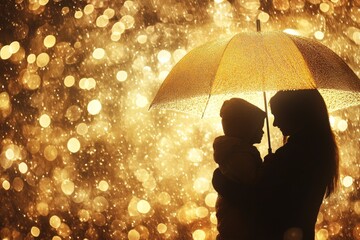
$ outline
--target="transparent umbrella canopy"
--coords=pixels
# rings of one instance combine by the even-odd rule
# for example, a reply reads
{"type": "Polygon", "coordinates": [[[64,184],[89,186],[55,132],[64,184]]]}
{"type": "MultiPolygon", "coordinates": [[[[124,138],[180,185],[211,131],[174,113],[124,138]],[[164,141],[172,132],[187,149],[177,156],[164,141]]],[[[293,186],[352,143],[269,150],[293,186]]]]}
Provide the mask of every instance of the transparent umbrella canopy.
{"type": "Polygon", "coordinates": [[[203,117],[218,115],[221,106],[224,100],[234,97],[244,98],[260,107],[264,108],[262,92],[275,92],[281,90],[318,89],[324,98],[330,111],[360,104],[360,83],[359,79],[342,58],[318,41],[302,37],[289,35],[282,32],[243,32],[230,37],[209,42],[192,50],[175,65],[162,84],[151,104],[150,108],[170,109],[185,112],[203,117]]]}
{"type": "Polygon", "coordinates": [[[231,37],[210,42],[196,48],[183,57],[173,68],[161,86],[149,108],[170,109],[189,113],[203,117],[218,115],[221,106],[225,100],[234,97],[240,97],[266,110],[266,122],[269,150],[271,154],[271,146],[266,97],[266,92],[273,93],[280,90],[318,89],[323,97],[329,110],[331,111],[360,104],[360,80],[341,57],[325,46],[314,40],[286,34],[282,32],[257,32],[239,33],[231,37]]]}

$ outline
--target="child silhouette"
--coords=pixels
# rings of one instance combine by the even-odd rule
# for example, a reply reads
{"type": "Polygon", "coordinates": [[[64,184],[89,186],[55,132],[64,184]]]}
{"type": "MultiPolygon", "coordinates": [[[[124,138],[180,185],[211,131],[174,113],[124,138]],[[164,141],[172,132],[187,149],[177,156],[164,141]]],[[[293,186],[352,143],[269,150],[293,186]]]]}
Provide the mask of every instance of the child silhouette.
{"type": "MultiPolygon", "coordinates": [[[[213,145],[214,151],[214,160],[220,166],[214,171],[221,171],[222,174],[229,179],[248,188],[255,184],[257,171],[261,165],[262,161],[260,154],[254,144],[260,143],[264,132],[262,129],[264,124],[265,114],[261,109],[240,98],[233,98],[224,102],[220,112],[224,135],[216,138],[213,145]]],[[[218,194],[216,206],[216,214],[218,222],[217,226],[219,233],[217,240],[230,239],[251,239],[251,233],[253,226],[251,199],[250,201],[248,196],[244,196],[244,203],[234,202],[234,199],[228,199],[218,194]]]]}

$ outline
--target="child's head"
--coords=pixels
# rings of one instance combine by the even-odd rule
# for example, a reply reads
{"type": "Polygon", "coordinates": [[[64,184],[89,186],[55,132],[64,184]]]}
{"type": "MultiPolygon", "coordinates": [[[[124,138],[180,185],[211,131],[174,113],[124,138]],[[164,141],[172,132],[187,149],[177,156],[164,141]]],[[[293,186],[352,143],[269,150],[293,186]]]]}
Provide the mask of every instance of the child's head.
{"type": "Polygon", "coordinates": [[[263,134],[263,130],[262,130],[266,113],[259,108],[240,98],[233,98],[224,102],[220,111],[220,115],[222,118],[222,124],[224,132],[226,136],[238,137],[252,144],[260,142],[262,138],[263,134]]]}

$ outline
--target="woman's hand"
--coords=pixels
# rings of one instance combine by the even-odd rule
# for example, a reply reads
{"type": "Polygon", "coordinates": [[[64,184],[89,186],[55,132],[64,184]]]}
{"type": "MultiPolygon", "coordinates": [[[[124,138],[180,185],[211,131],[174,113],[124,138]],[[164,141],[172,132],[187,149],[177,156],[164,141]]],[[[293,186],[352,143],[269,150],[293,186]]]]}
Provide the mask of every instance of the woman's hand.
{"type": "Polygon", "coordinates": [[[273,161],[275,158],[275,154],[273,153],[271,153],[267,155],[264,157],[264,163],[268,163],[273,161]]]}

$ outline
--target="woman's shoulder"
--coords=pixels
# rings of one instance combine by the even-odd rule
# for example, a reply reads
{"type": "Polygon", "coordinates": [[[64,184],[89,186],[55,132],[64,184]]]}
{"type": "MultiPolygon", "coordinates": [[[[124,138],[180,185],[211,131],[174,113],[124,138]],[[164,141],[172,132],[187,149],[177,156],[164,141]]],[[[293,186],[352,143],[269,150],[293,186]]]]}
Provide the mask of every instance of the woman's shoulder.
{"type": "Polygon", "coordinates": [[[276,151],[274,154],[274,158],[278,160],[282,164],[287,165],[292,168],[301,168],[298,170],[305,168],[305,169],[312,168],[316,168],[316,165],[320,164],[319,158],[322,158],[322,146],[321,142],[315,137],[311,138],[310,136],[306,137],[301,137],[297,138],[293,137],[289,138],[288,142],[278,149],[276,151]]]}

